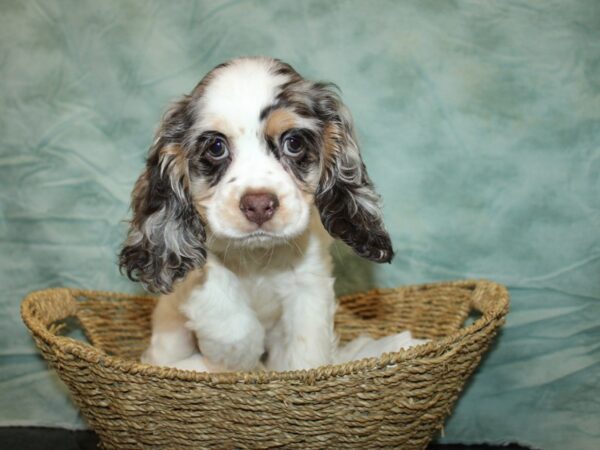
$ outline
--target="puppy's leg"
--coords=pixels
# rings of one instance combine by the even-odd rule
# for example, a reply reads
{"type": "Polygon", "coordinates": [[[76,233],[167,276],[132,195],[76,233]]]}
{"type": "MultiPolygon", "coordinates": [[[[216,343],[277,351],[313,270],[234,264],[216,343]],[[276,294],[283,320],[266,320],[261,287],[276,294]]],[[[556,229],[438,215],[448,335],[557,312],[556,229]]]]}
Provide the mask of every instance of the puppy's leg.
{"type": "Polygon", "coordinates": [[[264,341],[265,331],[252,309],[246,293],[236,275],[224,266],[215,256],[210,255],[203,269],[205,279],[190,291],[190,295],[181,309],[188,318],[187,327],[196,333],[201,354],[208,360],[208,364],[222,367],[227,370],[252,370],[258,366],[259,360],[264,351],[264,341]]]}
{"type": "Polygon", "coordinates": [[[376,339],[366,336],[360,336],[336,350],[334,358],[334,363],[343,363],[348,361],[361,359],[363,358],[378,357],[384,353],[392,352],[396,352],[402,349],[407,349],[430,341],[426,339],[417,339],[412,337],[410,330],[400,333],[376,339]]]}
{"type": "Polygon", "coordinates": [[[269,356],[267,362],[267,368],[273,370],[291,370],[311,368],[331,363],[335,346],[334,323],[335,299],[333,287],[334,278],[312,275],[302,275],[295,279],[296,284],[288,288],[283,305],[283,312],[281,320],[269,334],[269,356]]]}
{"type": "Polygon", "coordinates": [[[179,310],[179,306],[181,302],[179,292],[165,296],[160,297],[152,315],[152,335],[150,345],[141,357],[141,362],[149,364],[164,366],[170,366],[175,362],[186,358],[193,354],[197,350],[194,336],[192,332],[185,326],[187,319],[179,310]]]}

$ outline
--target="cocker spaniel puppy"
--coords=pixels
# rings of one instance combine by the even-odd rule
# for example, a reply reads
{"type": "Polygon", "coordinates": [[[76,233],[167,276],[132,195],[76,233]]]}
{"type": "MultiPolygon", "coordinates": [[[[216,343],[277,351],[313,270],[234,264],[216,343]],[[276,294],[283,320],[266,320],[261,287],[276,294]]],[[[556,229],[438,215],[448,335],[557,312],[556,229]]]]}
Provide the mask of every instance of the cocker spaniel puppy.
{"type": "MultiPolygon", "coordinates": [[[[131,279],[140,281],[148,290],[162,294],[155,309],[151,342],[141,361],[153,364],[210,371],[255,369],[262,363],[268,370],[290,370],[319,366],[352,356],[337,353],[333,327],[335,304],[329,247],[333,237],[341,239],[361,256],[376,262],[388,262],[394,257],[390,239],[381,218],[380,201],[361,158],[350,113],[331,84],[305,80],[291,66],[275,59],[261,58],[238,58],[214,68],[194,89],[166,112],[149,153],[146,168],[136,183],[132,196],[133,219],[120,256],[120,264],[131,279]]],[[[353,355],[368,344],[364,339],[353,344],[353,355]]],[[[397,339],[387,351],[399,349],[397,339]]]]}

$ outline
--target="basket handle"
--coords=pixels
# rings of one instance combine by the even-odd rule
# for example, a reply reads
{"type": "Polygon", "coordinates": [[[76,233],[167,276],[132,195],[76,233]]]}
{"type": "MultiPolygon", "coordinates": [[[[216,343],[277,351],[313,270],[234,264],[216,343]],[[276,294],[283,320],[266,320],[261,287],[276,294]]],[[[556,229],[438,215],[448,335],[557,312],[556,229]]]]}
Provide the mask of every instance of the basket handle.
{"type": "Polygon", "coordinates": [[[49,344],[61,342],[79,342],[74,339],[58,335],[59,327],[52,327],[51,325],[56,322],[62,321],[72,316],[76,316],[78,309],[78,304],[74,297],[76,293],[74,290],[65,288],[54,288],[45,290],[37,291],[28,294],[22,302],[21,307],[21,316],[24,323],[36,339],[41,339],[49,344]]]}
{"type": "Polygon", "coordinates": [[[507,290],[503,285],[493,282],[485,280],[480,280],[476,282],[471,299],[471,308],[475,309],[485,316],[492,316],[494,317],[503,316],[508,312],[509,304],[509,294],[507,290]]]}

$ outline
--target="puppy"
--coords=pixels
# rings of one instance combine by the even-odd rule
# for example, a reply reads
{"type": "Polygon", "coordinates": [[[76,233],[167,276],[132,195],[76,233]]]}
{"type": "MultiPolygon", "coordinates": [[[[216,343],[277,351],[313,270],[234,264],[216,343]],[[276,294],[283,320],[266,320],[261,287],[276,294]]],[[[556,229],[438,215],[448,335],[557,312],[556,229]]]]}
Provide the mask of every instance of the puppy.
{"type": "MultiPolygon", "coordinates": [[[[166,112],[149,153],[145,170],[136,183],[132,196],[133,219],[120,256],[120,266],[132,280],[140,281],[148,290],[162,294],[154,311],[151,343],[141,359],[146,363],[190,369],[214,371],[253,370],[263,364],[267,370],[290,370],[314,367],[351,358],[353,352],[338,352],[333,328],[335,304],[329,247],[333,237],[341,239],[359,255],[377,263],[390,262],[394,253],[382,220],[379,199],[360,156],[351,116],[332,85],[305,80],[289,65],[275,59],[258,57],[234,59],[215,68],[191,91],[166,112]]],[[[406,335],[397,341],[373,347],[373,352],[398,350],[406,335]]],[[[353,347],[368,356],[370,342],[363,340],[353,347]]]]}

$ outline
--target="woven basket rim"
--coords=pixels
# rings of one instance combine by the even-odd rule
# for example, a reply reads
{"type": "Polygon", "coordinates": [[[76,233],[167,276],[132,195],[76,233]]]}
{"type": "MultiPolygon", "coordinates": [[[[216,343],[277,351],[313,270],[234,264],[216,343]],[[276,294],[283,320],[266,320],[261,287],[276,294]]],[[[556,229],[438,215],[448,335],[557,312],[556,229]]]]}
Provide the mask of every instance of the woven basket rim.
{"type": "MultiPolygon", "coordinates": [[[[146,295],[80,289],[76,288],[52,288],[30,292],[23,300],[21,306],[21,316],[30,333],[45,342],[56,351],[74,356],[92,364],[98,364],[125,374],[147,378],[216,384],[233,384],[237,383],[260,384],[283,381],[296,381],[302,383],[313,383],[320,380],[383,369],[414,358],[427,358],[433,363],[437,357],[428,357],[437,349],[450,348],[449,352],[456,351],[457,347],[453,345],[468,335],[474,334],[489,326],[493,326],[493,322],[502,318],[507,313],[509,304],[509,293],[503,285],[487,280],[461,280],[405,285],[394,288],[379,288],[338,297],[340,301],[362,295],[386,294],[401,290],[406,292],[418,290],[426,290],[444,287],[453,287],[472,290],[471,308],[479,311],[482,315],[471,324],[457,330],[449,335],[415,347],[384,354],[378,357],[365,358],[341,364],[327,365],[309,369],[279,372],[271,371],[213,373],[154,366],[108,354],[88,343],[68,337],[53,334],[36,314],[36,302],[40,301],[39,297],[52,293],[64,296],[65,300],[71,302],[75,312],[77,301],[73,298],[79,295],[98,296],[128,300],[148,300],[154,297],[146,295]],[[485,300],[492,296],[494,301],[485,300]]],[[[54,321],[59,321],[75,314],[69,314],[54,321]]]]}

